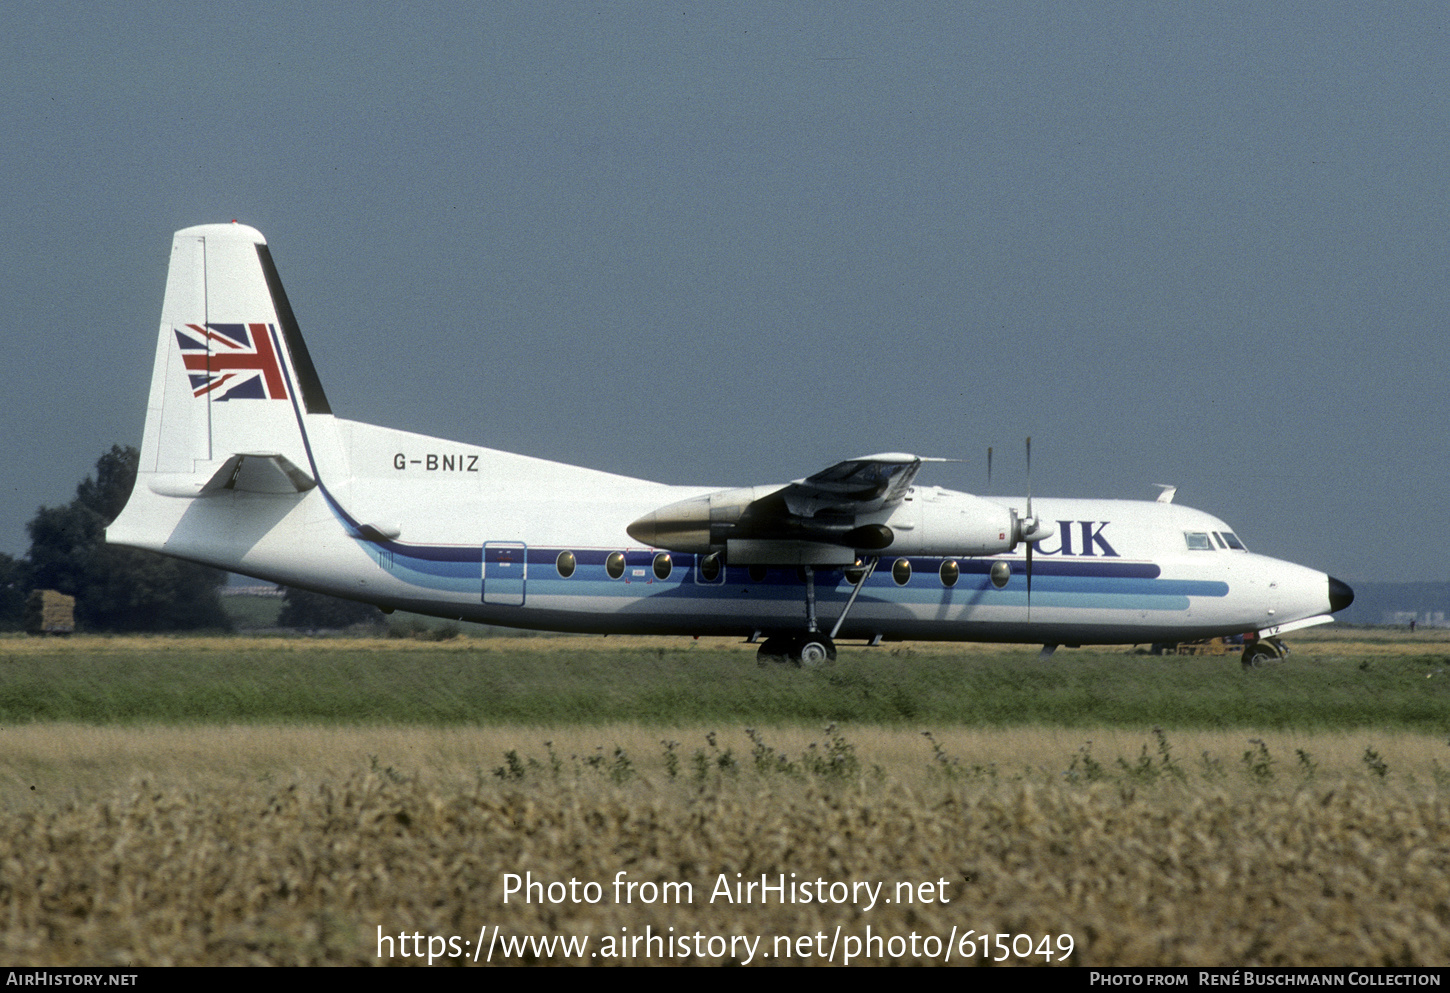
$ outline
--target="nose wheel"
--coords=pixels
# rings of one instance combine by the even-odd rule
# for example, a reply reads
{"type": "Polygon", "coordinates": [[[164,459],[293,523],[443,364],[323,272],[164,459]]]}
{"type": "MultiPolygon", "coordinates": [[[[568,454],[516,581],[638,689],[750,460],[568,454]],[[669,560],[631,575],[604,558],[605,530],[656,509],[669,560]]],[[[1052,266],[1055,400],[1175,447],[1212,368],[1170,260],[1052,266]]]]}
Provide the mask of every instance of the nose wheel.
{"type": "Polygon", "coordinates": [[[819,633],[811,633],[797,636],[778,636],[767,638],[757,651],[757,662],[762,666],[770,664],[792,664],[802,668],[812,668],[834,662],[838,656],[836,648],[831,638],[819,633]]]}
{"type": "Polygon", "coordinates": [[[1275,637],[1261,640],[1251,646],[1246,646],[1241,657],[1242,664],[1245,669],[1258,668],[1280,662],[1288,653],[1288,648],[1275,637]]]}

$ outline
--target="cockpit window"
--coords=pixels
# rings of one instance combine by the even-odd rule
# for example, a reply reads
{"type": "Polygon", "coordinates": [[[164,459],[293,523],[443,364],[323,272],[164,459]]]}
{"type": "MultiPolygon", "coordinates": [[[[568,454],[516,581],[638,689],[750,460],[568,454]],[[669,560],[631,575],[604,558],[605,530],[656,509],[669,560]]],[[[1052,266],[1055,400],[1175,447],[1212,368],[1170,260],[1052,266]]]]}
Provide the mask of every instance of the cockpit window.
{"type": "Polygon", "coordinates": [[[1241,550],[1246,550],[1246,548],[1236,535],[1230,532],[1224,532],[1223,537],[1230,549],[1241,550]]]}
{"type": "Polygon", "coordinates": [[[1213,532],[1213,536],[1217,542],[1220,548],[1228,548],[1221,533],[1213,532]]]}
{"type": "Polygon", "coordinates": [[[1185,532],[1185,537],[1188,550],[1213,550],[1213,546],[1207,533],[1191,532],[1185,532]]]}

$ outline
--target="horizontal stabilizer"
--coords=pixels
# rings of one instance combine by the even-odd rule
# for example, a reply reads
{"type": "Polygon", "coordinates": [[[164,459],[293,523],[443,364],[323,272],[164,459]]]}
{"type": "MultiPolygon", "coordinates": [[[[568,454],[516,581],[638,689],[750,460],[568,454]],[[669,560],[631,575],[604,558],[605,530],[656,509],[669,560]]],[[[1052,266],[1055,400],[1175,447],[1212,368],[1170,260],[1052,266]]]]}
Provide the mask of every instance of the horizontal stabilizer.
{"type": "Polygon", "coordinates": [[[154,473],[148,481],[152,491],[164,496],[189,498],[207,496],[227,491],[235,491],[259,494],[291,494],[305,492],[318,485],[314,479],[284,456],[276,453],[242,453],[230,456],[208,477],[203,478],[200,474],[154,473]]]}

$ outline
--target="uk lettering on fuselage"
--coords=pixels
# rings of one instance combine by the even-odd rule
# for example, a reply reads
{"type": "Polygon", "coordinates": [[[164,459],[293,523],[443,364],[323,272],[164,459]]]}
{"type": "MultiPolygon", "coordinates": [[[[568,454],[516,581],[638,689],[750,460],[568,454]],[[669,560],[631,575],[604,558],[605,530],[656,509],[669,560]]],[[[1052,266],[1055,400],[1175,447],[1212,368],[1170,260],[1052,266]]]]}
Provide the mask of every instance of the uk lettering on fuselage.
{"type": "Polygon", "coordinates": [[[1059,520],[1056,538],[1033,543],[1035,554],[1042,555],[1122,557],[1103,536],[1102,532],[1110,522],[1059,520]],[[1079,541],[1074,545],[1074,524],[1078,527],[1079,541]],[[1044,547],[1054,541],[1058,541],[1058,548],[1044,547]]]}

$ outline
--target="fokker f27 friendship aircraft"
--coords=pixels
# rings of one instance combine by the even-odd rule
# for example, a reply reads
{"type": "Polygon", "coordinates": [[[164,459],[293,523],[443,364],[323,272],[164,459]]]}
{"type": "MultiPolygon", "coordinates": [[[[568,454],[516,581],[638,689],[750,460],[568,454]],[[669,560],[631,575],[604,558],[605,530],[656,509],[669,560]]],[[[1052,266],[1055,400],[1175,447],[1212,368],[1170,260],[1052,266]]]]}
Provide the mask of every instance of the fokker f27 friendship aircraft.
{"type": "Polygon", "coordinates": [[[174,237],[136,487],[106,539],[300,588],[430,615],[525,628],[576,632],[764,637],[760,656],[812,664],[835,658],[834,639],[923,639],[1068,645],[1173,642],[1255,632],[1245,663],[1277,656],[1277,634],[1328,621],[1354,597],[1347,585],[1323,573],[1249,552],[1224,521],[1160,498],[1153,502],[985,498],[915,482],[927,459],[896,453],[850,459],[792,484],[726,489],[666,485],[345,420],[333,415],[262,234],[235,223],[187,228],[174,237]]]}

